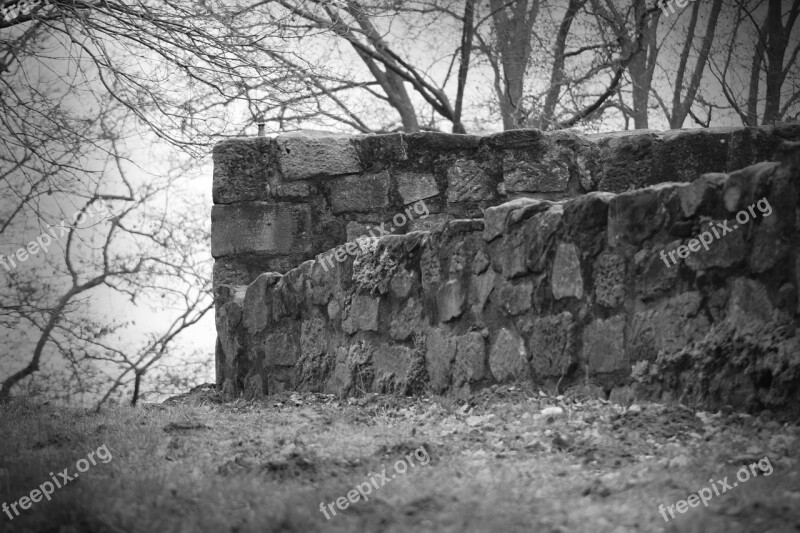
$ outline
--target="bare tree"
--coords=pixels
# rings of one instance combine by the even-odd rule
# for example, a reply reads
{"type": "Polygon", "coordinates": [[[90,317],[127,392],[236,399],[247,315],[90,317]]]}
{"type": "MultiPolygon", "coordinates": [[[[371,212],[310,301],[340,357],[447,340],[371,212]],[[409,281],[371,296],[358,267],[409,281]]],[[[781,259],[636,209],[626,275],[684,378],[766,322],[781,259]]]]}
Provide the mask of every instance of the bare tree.
{"type": "Polygon", "coordinates": [[[784,12],[780,1],[759,0],[753,1],[737,0],[732,7],[734,13],[730,38],[717,54],[712,56],[710,64],[712,73],[721,85],[725,101],[738,115],[744,125],[753,126],[782,120],[798,107],[800,96],[797,83],[800,72],[797,65],[797,58],[800,51],[800,39],[796,34],[796,24],[800,9],[800,1],[795,0],[784,12]],[[717,61],[715,57],[721,57],[723,61],[717,61]]]}

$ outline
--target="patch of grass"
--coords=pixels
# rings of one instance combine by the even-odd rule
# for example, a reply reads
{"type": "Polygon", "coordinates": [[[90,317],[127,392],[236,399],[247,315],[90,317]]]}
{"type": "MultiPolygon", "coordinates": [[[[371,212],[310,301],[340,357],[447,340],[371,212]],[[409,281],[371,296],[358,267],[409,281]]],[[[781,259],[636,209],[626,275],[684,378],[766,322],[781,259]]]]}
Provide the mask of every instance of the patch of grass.
{"type": "Polygon", "coordinates": [[[797,426],[780,425],[764,417],[696,415],[684,408],[651,404],[628,410],[601,400],[552,397],[521,388],[493,388],[460,403],[440,398],[413,398],[373,395],[342,400],[320,394],[283,394],[260,401],[219,403],[185,398],[168,406],[105,409],[98,413],[19,401],[0,406],[0,503],[16,501],[50,478],[49,472],[75,469],[75,462],[105,444],[114,458],[106,464],[98,463],[74,481],[12,520],[1,514],[2,531],[153,532],[478,531],[724,531],[785,531],[800,524],[796,511],[800,487],[797,465],[799,434],[797,426]],[[669,505],[708,485],[708,479],[734,475],[741,463],[767,455],[774,466],[773,475],[757,477],[666,524],[658,512],[658,504],[669,505]],[[423,446],[431,461],[411,467],[361,500],[327,520],[320,510],[320,502],[334,502],[381,470],[392,473],[395,464],[423,446]],[[540,411],[547,406],[562,407],[560,416],[543,416],[540,411]]]}

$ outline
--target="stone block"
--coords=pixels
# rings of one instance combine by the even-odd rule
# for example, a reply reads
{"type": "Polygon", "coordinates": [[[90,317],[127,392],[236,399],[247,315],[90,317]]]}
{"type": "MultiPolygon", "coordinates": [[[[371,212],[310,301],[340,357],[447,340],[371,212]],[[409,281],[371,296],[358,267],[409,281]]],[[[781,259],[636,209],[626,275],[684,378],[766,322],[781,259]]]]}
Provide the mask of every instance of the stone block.
{"type": "Polygon", "coordinates": [[[730,283],[731,287],[730,297],[728,303],[727,318],[737,324],[740,328],[739,332],[742,333],[750,329],[758,330],[754,323],[759,322],[763,324],[772,320],[774,309],[765,286],[758,281],[745,278],[736,278],[730,283]]]}
{"type": "Polygon", "coordinates": [[[395,272],[390,282],[391,293],[398,299],[404,299],[409,296],[413,289],[419,286],[419,278],[416,273],[416,271],[410,271],[403,268],[398,268],[395,272]]]}
{"type": "Polygon", "coordinates": [[[447,190],[447,202],[481,201],[493,199],[492,184],[491,178],[476,161],[460,159],[454,162],[447,172],[448,189],[447,190]]]}
{"type": "Polygon", "coordinates": [[[636,313],[633,317],[627,344],[630,363],[642,360],[653,360],[658,354],[671,355],[680,351],[701,338],[708,332],[710,325],[707,318],[700,310],[702,299],[701,294],[695,291],[680,294],[659,302],[650,309],[636,313]]]}
{"type": "Polygon", "coordinates": [[[532,216],[538,212],[546,211],[552,205],[552,202],[527,198],[519,198],[499,205],[487,208],[484,213],[484,225],[483,236],[484,240],[488,242],[503,234],[508,226],[520,221],[523,215],[532,216]]]}
{"type": "Polygon", "coordinates": [[[496,334],[490,349],[489,366],[492,374],[498,382],[516,381],[530,379],[530,370],[527,353],[524,342],[518,334],[506,328],[501,328],[496,334]]]}
{"type": "Polygon", "coordinates": [[[530,223],[515,226],[503,234],[501,244],[499,250],[499,257],[495,259],[500,265],[502,274],[504,278],[509,279],[526,274],[528,272],[527,267],[528,245],[530,238],[530,223]]]}
{"type": "Polygon", "coordinates": [[[653,177],[650,183],[673,182],[691,182],[702,174],[727,170],[729,140],[734,128],[700,128],[698,129],[675,130],[666,132],[661,136],[661,143],[656,144],[653,156],[653,177]]]}
{"type": "Polygon", "coordinates": [[[434,214],[431,214],[422,218],[417,218],[411,221],[408,227],[408,232],[423,231],[433,232],[441,230],[445,227],[448,222],[454,219],[453,215],[446,213],[438,213],[434,214]]]}
{"type": "Polygon", "coordinates": [[[389,205],[388,195],[390,183],[389,173],[385,171],[380,173],[348,176],[337,178],[331,183],[331,205],[333,213],[356,212],[371,212],[380,211],[389,205]]]}
{"type": "Polygon", "coordinates": [[[445,391],[450,384],[452,373],[452,367],[455,359],[456,347],[456,340],[454,337],[444,334],[440,329],[436,328],[431,330],[426,339],[426,366],[432,390],[436,393],[441,393],[445,391]]]}
{"type": "Polygon", "coordinates": [[[515,316],[521,314],[531,309],[532,303],[533,283],[530,281],[522,281],[524,282],[514,283],[506,282],[501,285],[499,292],[495,293],[495,304],[504,310],[508,315],[515,316]]]}
{"type": "Polygon", "coordinates": [[[345,311],[346,315],[342,321],[342,330],[349,334],[352,334],[358,331],[378,331],[379,305],[381,299],[362,294],[357,294],[352,297],[352,301],[345,311]]]}
{"type": "Polygon", "coordinates": [[[226,204],[244,201],[263,201],[269,199],[269,168],[273,163],[270,156],[271,148],[271,139],[263,138],[248,138],[232,139],[221,142],[213,148],[213,179],[212,196],[215,204],[226,204]]]}
{"type": "Polygon", "coordinates": [[[403,346],[378,345],[372,353],[372,363],[374,368],[376,380],[390,376],[395,377],[395,383],[405,380],[413,357],[413,352],[410,348],[403,346]]]}
{"type": "Polygon", "coordinates": [[[372,238],[373,234],[376,238],[381,234],[376,228],[377,224],[366,223],[354,221],[349,221],[346,226],[347,238],[346,236],[347,242],[355,242],[358,238],[363,237],[372,238]]]}
{"type": "MultiPolygon", "coordinates": [[[[773,268],[789,255],[790,247],[787,242],[791,239],[788,234],[795,233],[791,230],[784,232],[781,227],[780,218],[776,216],[768,216],[758,221],[750,220],[749,225],[756,224],[752,230],[752,244],[748,262],[750,269],[753,273],[763,273],[773,268]]],[[[754,209],[757,215],[762,215],[758,209],[754,209]]]]}
{"type": "Polygon", "coordinates": [[[304,358],[312,358],[324,354],[327,350],[328,333],[327,334],[325,321],[320,317],[315,317],[309,319],[303,320],[301,324],[300,349],[300,355],[304,358]]]}
{"type": "Polygon", "coordinates": [[[442,275],[440,261],[436,250],[434,249],[430,240],[428,240],[423,245],[420,261],[421,279],[424,292],[430,293],[436,289],[441,280],[442,275]]]}
{"type": "Polygon", "coordinates": [[[440,132],[418,132],[404,135],[408,148],[409,158],[419,157],[422,153],[430,153],[438,156],[437,152],[446,151],[468,151],[475,150],[479,147],[482,137],[474,135],[456,134],[440,132]]]}
{"type": "Polygon", "coordinates": [[[562,231],[564,227],[564,212],[561,204],[555,204],[542,213],[536,215],[525,222],[525,229],[529,237],[529,241],[527,245],[527,258],[526,262],[527,270],[536,273],[544,272],[549,265],[550,253],[556,246],[556,238],[562,231]]]}
{"type": "Polygon", "coordinates": [[[217,258],[229,255],[255,252],[274,254],[302,254],[310,251],[313,228],[310,207],[306,205],[274,204],[259,202],[251,202],[229,205],[217,205],[212,208],[211,252],[213,257],[217,258]]]}
{"type": "Polygon", "coordinates": [[[612,308],[616,307],[623,302],[626,294],[625,287],[625,283],[626,265],[624,257],[614,253],[604,252],[595,260],[593,272],[593,279],[596,302],[605,307],[612,308]]]}
{"type": "Polygon", "coordinates": [[[437,295],[438,314],[440,322],[446,322],[459,317],[463,314],[466,298],[466,293],[459,280],[449,280],[444,285],[439,288],[437,295]]]}
{"type": "Polygon", "coordinates": [[[456,348],[455,363],[453,371],[453,382],[456,387],[466,384],[473,383],[483,380],[486,376],[485,349],[485,342],[482,334],[478,332],[469,332],[465,334],[457,337],[456,348]]]}
{"type": "Polygon", "coordinates": [[[398,191],[405,205],[411,204],[417,201],[430,198],[439,194],[439,190],[434,177],[431,173],[398,172],[394,175],[397,182],[398,191]]]}
{"type": "Polygon", "coordinates": [[[390,324],[389,335],[393,340],[404,341],[412,337],[413,335],[422,333],[424,325],[423,320],[423,309],[418,299],[412,297],[398,310],[390,324]]]}
{"type": "Polygon", "coordinates": [[[532,373],[534,378],[559,378],[566,375],[576,361],[576,333],[573,315],[566,311],[560,314],[532,319],[529,343],[532,373]]]}
{"type": "Polygon", "coordinates": [[[636,130],[632,131],[602,134],[597,137],[598,147],[601,154],[601,168],[598,181],[598,191],[618,193],[628,190],[642,188],[651,182],[653,150],[658,141],[656,136],[652,132],[636,130]]]}
{"type": "Polygon", "coordinates": [[[630,370],[630,365],[626,356],[624,337],[625,321],[624,316],[619,315],[605,320],[601,319],[595,320],[586,326],[583,333],[583,359],[588,366],[590,373],[599,374],[630,370]]]}
{"type": "Polygon", "coordinates": [[[300,346],[298,342],[298,336],[295,328],[291,329],[284,329],[273,332],[267,335],[263,343],[263,367],[267,369],[276,366],[295,366],[300,356],[300,346]]]}
{"type": "Polygon", "coordinates": [[[276,198],[287,199],[304,200],[312,195],[312,188],[309,184],[301,182],[291,182],[278,185],[274,187],[274,195],[276,198]]]}
{"type": "Polygon", "coordinates": [[[771,161],[776,149],[783,139],[768,130],[772,128],[749,127],[741,128],[731,132],[728,145],[728,157],[726,171],[730,171],[743,168],[759,161],[771,161]]]}
{"type": "Polygon", "coordinates": [[[243,322],[249,335],[254,337],[272,323],[272,299],[271,295],[275,286],[280,280],[282,276],[276,273],[264,273],[248,286],[245,295],[242,306],[243,308],[243,322]]]}
{"type": "Polygon", "coordinates": [[[558,300],[564,298],[573,297],[579,299],[583,298],[583,281],[580,262],[580,256],[577,248],[574,244],[566,243],[559,243],[556,254],[551,273],[551,286],[554,298],[558,300]]]}
{"type": "Polygon", "coordinates": [[[569,200],[563,204],[564,234],[582,250],[592,252],[599,251],[605,244],[605,233],[607,229],[609,203],[615,194],[601,192],[591,192],[569,200]]]}
{"type": "Polygon", "coordinates": [[[503,182],[507,193],[520,193],[525,192],[532,193],[563,192],[567,190],[570,179],[570,166],[574,156],[573,152],[563,147],[555,146],[540,158],[530,156],[521,152],[507,151],[503,157],[503,182]]]}
{"type": "Polygon", "coordinates": [[[403,133],[395,133],[393,134],[369,135],[354,137],[353,141],[361,161],[366,170],[382,170],[389,167],[393,163],[408,160],[407,147],[403,133]]]}
{"type": "Polygon", "coordinates": [[[356,151],[349,137],[343,136],[309,137],[311,136],[280,136],[276,138],[278,164],[284,180],[297,180],[318,177],[327,177],[358,173],[362,171],[362,167],[356,151]]]}
{"type": "Polygon", "coordinates": [[[611,248],[625,243],[637,246],[660,230],[666,221],[665,213],[659,201],[659,192],[654,188],[647,188],[619,194],[609,201],[607,241],[611,248]]]}
{"type": "MultiPolygon", "coordinates": [[[[708,223],[701,225],[698,237],[702,235],[706,241],[713,237],[707,251],[701,244],[697,251],[691,251],[688,247],[684,248],[680,247],[676,250],[675,258],[680,258],[681,253],[687,256],[683,259],[687,265],[694,270],[706,270],[713,267],[724,268],[731,267],[745,260],[748,252],[744,229],[739,227],[734,220],[727,223],[728,231],[721,229],[716,221],[711,221],[713,226],[708,223]]],[[[718,221],[722,223],[726,221],[718,221]]]]}
{"type": "Polygon", "coordinates": [[[675,241],[663,247],[657,247],[643,254],[637,255],[638,260],[636,267],[635,291],[638,297],[644,300],[660,295],[669,291],[674,287],[679,275],[679,265],[682,260],[674,253],[673,257],[678,261],[673,263],[668,254],[676,251],[681,242],[675,241]]]}
{"type": "Polygon", "coordinates": [[[484,137],[483,141],[489,148],[498,149],[528,149],[536,153],[541,153],[547,149],[548,139],[547,134],[537,129],[515,129],[496,133],[484,137]]]}
{"type": "Polygon", "coordinates": [[[677,191],[684,216],[688,218],[700,214],[708,215],[714,207],[718,207],[717,203],[720,199],[721,193],[725,183],[728,179],[728,175],[723,173],[708,173],[701,176],[697,179],[693,181],[686,187],[681,188],[677,191]]]}
{"type": "Polygon", "coordinates": [[[475,314],[482,312],[484,308],[489,296],[494,288],[495,280],[498,276],[493,269],[489,268],[483,273],[479,275],[473,275],[470,286],[470,301],[472,305],[472,309],[475,314]]]}

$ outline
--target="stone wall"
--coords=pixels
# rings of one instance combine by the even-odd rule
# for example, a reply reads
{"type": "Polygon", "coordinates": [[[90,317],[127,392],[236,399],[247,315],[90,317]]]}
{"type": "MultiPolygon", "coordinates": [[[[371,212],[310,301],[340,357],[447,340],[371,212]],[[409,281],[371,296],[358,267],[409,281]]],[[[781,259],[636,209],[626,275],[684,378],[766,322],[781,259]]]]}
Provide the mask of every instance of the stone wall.
{"type": "Polygon", "coordinates": [[[438,133],[398,134],[347,137],[291,136],[233,139],[215,146],[212,224],[212,254],[215,259],[215,283],[247,284],[264,271],[284,272],[363,233],[368,226],[384,222],[391,226],[391,218],[415,201],[424,200],[432,215],[391,231],[397,233],[436,228],[451,219],[482,218],[484,209],[521,197],[557,200],[595,191],[616,193],[669,181],[688,182],[705,172],[730,171],[770,158],[778,144],[785,139],[800,140],[800,128],[797,124],[770,127],[687,130],[662,132],[636,131],[584,136],[567,131],[544,133],[534,130],[514,130],[484,137],[438,133]]]}
{"type": "MultiPolygon", "coordinates": [[[[377,196],[386,211],[414,199],[402,195],[403,172],[417,172],[413,183],[434,185],[444,213],[455,215],[485,204],[484,218],[451,219],[440,229],[372,239],[353,256],[327,270],[311,259],[285,272],[215,279],[218,336],[217,379],[225,394],[255,396],[286,390],[304,390],[356,395],[371,391],[411,394],[424,391],[460,396],[489,385],[529,379],[559,392],[570,386],[619,399],[634,393],[659,398],[681,398],[714,408],[723,406],[800,415],[800,356],[798,290],[800,279],[800,143],[780,145],[775,160],[728,173],[714,173],[689,181],[701,171],[729,169],[774,149],[782,137],[798,138],[798,128],[622,134],[583,138],[564,133],[513,132],[481,139],[466,137],[454,148],[455,137],[434,135],[367,137],[338,141],[337,159],[313,150],[309,160],[324,172],[358,171],[352,179],[386,184],[377,196]],[[522,183],[526,189],[549,183],[568,184],[549,198],[522,197],[500,204],[499,198],[522,183]],[[736,229],[694,252],[693,238],[724,221],[736,229]],[[461,186],[458,168],[483,169],[486,186],[461,186]],[[533,140],[549,143],[544,159],[528,159],[533,140]],[[480,191],[492,199],[456,201],[461,191],[480,191]],[[620,193],[596,191],[578,195],[584,182],[593,189],[643,188],[620,193]],[[749,221],[738,226],[735,215],[750,206],[749,221]],[[386,167],[379,170],[364,161],[379,161],[386,167]],[[553,170],[562,159],[568,172],[553,170]]],[[[310,174],[306,165],[289,157],[312,140],[257,140],[224,142],[214,155],[217,165],[226,150],[264,150],[264,155],[243,161],[224,160],[228,182],[276,159],[285,184],[316,188],[319,202],[331,202],[326,221],[341,224],[354,214],[359,200],[346,201],[347,179],[310,174]]],[[[228,200],[230,205],[215,207],[215,228],[229,211],[257,201],[256,181],[243,180],[239,199],[215,186],[215,201],[228,200]]],[[[317,227],[309,225],[308,252],[327,238],[317,227]]],[[[273,212],[312,205],[310,192],[273,212]]],[[[215,248],[242,252],[228,242],[215,248]]]]}

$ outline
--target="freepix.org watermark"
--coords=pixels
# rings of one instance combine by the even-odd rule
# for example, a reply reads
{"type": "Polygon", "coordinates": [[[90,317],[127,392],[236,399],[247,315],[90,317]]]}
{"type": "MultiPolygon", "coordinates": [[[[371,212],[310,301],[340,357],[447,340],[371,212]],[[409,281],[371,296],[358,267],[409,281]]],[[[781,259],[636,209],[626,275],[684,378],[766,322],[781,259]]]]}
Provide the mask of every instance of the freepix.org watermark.
{"type": "Polygon", "coordinates": [[[34,240],[30,241],[27,245],[18,249],[12,254],[8,256],[4,256],[0,255],[0,264],[8,271],[17,266],[16,261],[22,262],[26,261],[29,257],[37,254],[41,251],[47,253],[49,247],[53,242],[65,236],[72,228],[84,223],[87,219],[104,218],[111,218],[114,214],[106,202],[97,203],[97,207],[92,206],[92,209],[81,210],[74,213],[72,217],[72,221],[70,225],[64,220],[57,226],[50,225],[41,235],[34,240]]]}
{"type": "MultiPolygon", "coordinates": [[[[330,251],[326,256],[322,256],[319,261],[325,271],[333,267],[333,260],[344,262],[348,255],[355,255],[359,249],[365,252],[368,248],[367,244],[370,237],[363,236],[338,247],[330,251]]],[[[405,209],[405,213],[397,213],[392,219],[393,224],[397,228],[403,227],[409,222],[415,219],[414,214],[416,214],[418,218],[423,219],[430,214],[428,207],[423,200],[419,200],[405,209]]],[[[391,224],[387,230],[384,222],[379,226],[375,226],[369,230],[369,234],[373,239],[382,237],[390,234],[393,230],[391,224]],[[377,229],[378,235],[374,235],[377,229]]]]}
{"type": "Polygon", "coordinates": [[[9,505],[5,502],[2,503],[2,511],[12,520],[20,515],[18,507],[24,510],[30,509],[33,503],[39,503],[44,497],[49,501],[56,488],[62,488],[70,482],[79,477],[79,473],[84,473],[92,466],[97,465],[96,457],[104,464],[110,462],[113,458],[105,443],[96,450],[89,453],[86,458],[82,458],[77,461],[75,465],[76,473],[70,477],[68,467],[56,475],[50,472],[52,482],[48,480],[41,484],[37,489],[33,489],[28,496],[24,496],[9,505]]]}
{"type": "Polygon", "coordinates": [[[659,512],[667,523],[671,519],[667,517],[667,511],[673,520],[675,517],[675,509],[679,513],[683,514],[690,508],[698,507],[702,501],[704,507],[708,507],[708,503],[715,495],[718,496],[738,486],[739,482],[743,483],[748,481],[751,477],[756,478],[760,470],[764,476],[770,476],[773,472],[773,468],[768,457],[766,456],[757,462],[752,463],[747,466],[743,466],[737,471],[736,476],[737,480],[732,483],[728,483],[728,476],[716,481],[709,479],[711,487],[705,487],[694,493],[688,496],[686,500],[680,500],[674,504],[667,506],[660,504],[658,508],[659,512]]]}
{"type": "Polygon", "coordinates": [[[351,504],[355,504],[361,497],[365,502],[369,500],[368,495],[372,493],[373,487],[377,490],[392,480],[396,479],[397,474],[405,474],[408,468],[408,464],[415,468],[414,457],[422,465],[427,465],[431,459],[427,451],[424,446],[420,446],[413,453],[409,453],[406,457],[395,462],[394,467],[395,473],[387,476],[385,467],[380,473],[368,472],[369,480],[359,484],[352,490],[347,493],[347,497],[341,497],[330,503],[320,502],[320,510],[325,516],[328,521],[332,516],[336,516],[336,511],[334,506],[343,511],[351,504]]]}
{"type": "Polygon", "coordinates": [[[663,12],[665,16],[669,16],[675,13],[675,5],[681,9],[685,8],[689,3],[692,3],[697,0],[658,0],[657,4],[663,12]]]}
{"type": "Polygon", "coordinates": [[[679,259],[684,259],[688,257],[690,253],[700,251],[701,246],[708,252],[709,246],[715,239],[719,239],[739,228],[739,225],[747,224],[751,219],[755,219],[757,215],[755,211],[756,206],[764,217],[770,216],[773,212],[772,208],[767,199],[764,197],[755,203],[740,211],[736,215],[736,220],[739,224],[734,224],[730,227],[728,219],[720,222],[709,222],[710,231],[707,230],[700,234],[697,238],[689,240],[686,245],[681,245],[674,249],[668,252],[663,249],[660,253],[660,257],[668,267],[677,264],[676,253],[679,259]],[[667,260],[668,256],[672,263],[667,260]]]}

